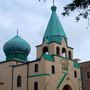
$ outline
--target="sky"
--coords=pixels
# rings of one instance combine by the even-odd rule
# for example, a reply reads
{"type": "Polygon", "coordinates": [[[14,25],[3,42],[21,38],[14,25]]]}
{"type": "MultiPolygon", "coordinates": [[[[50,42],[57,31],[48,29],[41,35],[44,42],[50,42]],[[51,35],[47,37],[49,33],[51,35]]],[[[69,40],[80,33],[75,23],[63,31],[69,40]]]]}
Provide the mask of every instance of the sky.
{"type": "MultiPolygon", "coordinates": [[[[0,0],[0,61],[4,61],[5,59],[5,55],[3,51],[3,46],[5,42],[6,42],[15,36],[17,32],[17,29],[19,29],[19,36],[26,40],[30,45],[31,47],[31,51],[28,57],[28,60],[34,60],[36,57],[36,46],[41,44],[42,43],[42,39],[44,34],[49,20],[51,15],[51,9],[50,9],[52,5],[52,0],[46,0],[46,2],[43,1],[45,0],[41,0],[40,2],[37,0],[4,0],[0,0]]],[[[89,61],[90,59],[90,27],[87,28],[87,20],[82,19],[77,23],[76,24],[75,18],[78,14],[80,11],[81,10],[77,10],[71,14],[71,16],[64,17],[60,14],[63,12],[63,7],[70,2],[72,1],[70,0],[55,0],[55,4],[57,7],[57,14],[64,29],[68,38],[68,44],[69,46],[74,48],[74,58],[78,58],[82,61],[81,62],[85,61],[89,61]]]]}

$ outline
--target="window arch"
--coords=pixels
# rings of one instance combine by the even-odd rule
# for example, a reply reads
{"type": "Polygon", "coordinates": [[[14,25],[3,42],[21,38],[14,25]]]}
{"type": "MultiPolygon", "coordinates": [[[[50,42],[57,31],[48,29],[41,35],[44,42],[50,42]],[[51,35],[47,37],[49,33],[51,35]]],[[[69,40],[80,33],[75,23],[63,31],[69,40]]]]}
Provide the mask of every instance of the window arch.
{"type": "Polygon", "coordinates": [[[74,77],[77,78],[77,71],[74,71],[74,77]]]}
{"type": "Polygon", "coordinates": [[[35,72],[38,72],[38,64],[35,64],[35,70],[34,68],[35,72]]]}
{"type": "Polygon", "coordinates": [[[17,77],[17,87],[21,87],[21,85],[22,79],[20,75],[17,77]]]}
{"type": "Polygon", "coordinates": [[[43,53],[46,54],[48,54],[48,47],[46,45],[43,49],[43,53]]]}
{"type": "Polygon", "coordinates": [[[51,67],[51,73],[54,74],[55,74],[55,68],[53,64],[51,67]]]}
{"type": "Polygon", "coordinates": [[[87,72],[87,78],[90,78],[90,72],[87,72]]]}
{"type": "Polygon", "coordinates": [[[67,57],[66,50],[65,48],[62,48],[62,55],[63,57],[67,57]]]}
{"type": "Polygon", "coordinates": [[[38,82],[35,82],[34,85],[34,90],[38,90],[38,82]]]}
{"type": "Polygon", "coordinates": [[[56,53],[59,57],[60,53],[60,48],[58,47],[56,47],[56,53]]]}
{"type": "Polygon", "coordinates": [[[72,54],[70,50],[68,53],[68,58],[71,59],[72,59],[72,54]]]}

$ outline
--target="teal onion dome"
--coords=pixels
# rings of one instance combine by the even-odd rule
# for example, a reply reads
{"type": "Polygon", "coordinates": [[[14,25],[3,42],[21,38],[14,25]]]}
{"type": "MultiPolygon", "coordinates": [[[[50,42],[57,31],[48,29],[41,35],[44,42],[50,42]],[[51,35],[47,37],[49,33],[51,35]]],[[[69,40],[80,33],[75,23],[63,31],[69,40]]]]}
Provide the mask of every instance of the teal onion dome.
{"type": "Polygon", "coordinates": [[[58,17],[56,13],[57,7],[56,6],[52,6],[51,8],[52,12],[51,16],[46,29],[43,39],[43,41],[47,41],[48,43],[53,42],[61,43],[64,38],[67,43],[67,37],[62,26],[58,17]]]}
{"type": "Polygon", "coordinates": [[[4,44],[3,49],[4,52],[6,56],[6,60],[10,60],[14,58],[16,58],[22,60],[27,60],[27,57],[30,52],[31,49],[29,44],[23,39],[19,36],[18,35],[16,36],[4,44]]]}

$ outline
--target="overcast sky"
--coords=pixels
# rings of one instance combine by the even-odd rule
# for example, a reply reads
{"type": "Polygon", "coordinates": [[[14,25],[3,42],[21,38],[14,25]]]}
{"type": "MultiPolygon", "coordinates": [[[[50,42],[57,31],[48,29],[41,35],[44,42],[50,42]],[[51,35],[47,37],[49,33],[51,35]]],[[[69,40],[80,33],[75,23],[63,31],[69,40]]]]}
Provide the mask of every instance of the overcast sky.
{"type": "MultiPolygon", "coordinates": [[[[42,39],[47,26],[49,20],[51,15],[51,9],[50,9],[52,5],[52,0],[46,0],[45,4],[43,1],[43,0],[40,2],[37,0],[0,0],[0,61],[1,61],[5,60],[5,56],[3,52],[3,47],[4,43],[11,39],[12,38],[16,35],[16,31],[18,27],[19,31],[19,36],[20,36],[28,42],[31,46],[31,52],[29,55],[28,60],[34,60],[36,57],[36,46],[42,43],[42,39]]],[[[72,13],[70,17],[64,17],[60,14],[63,12],[63,8],[66,4],[70,2],[70,0],[57,0],[55,3],[55,4],[57,7],[57,14],[64,29],[67,35],[68,39],[68,45],[74,48],[74,58],[79,58],[83,61],[87,61],[90,60],[90,26],[87,30],[87,20],[83,20],[83,19],[78,23],[76,23],[75,18],[76,15],[77,17],[79,10],[75,11],[77,12],[72,13]]]]}

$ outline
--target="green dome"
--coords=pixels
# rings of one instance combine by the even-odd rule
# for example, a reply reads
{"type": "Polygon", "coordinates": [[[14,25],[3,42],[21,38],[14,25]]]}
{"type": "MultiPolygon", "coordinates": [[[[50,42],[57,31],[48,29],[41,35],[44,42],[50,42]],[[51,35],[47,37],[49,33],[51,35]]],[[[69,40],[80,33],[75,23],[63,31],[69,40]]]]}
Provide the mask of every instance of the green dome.
{"type": "Polygon", "coordinates": [[[52,14],[47,27],[44,35],[43,40],[47,40],[49,42],[54,42],[52,41],[60,43],[64,37],[65,40],[67,40],[67,37],[62,26],[56,13],[57,6],[56,8],[56,6],[52,6],[51,8],[52,12],[52,14]]]}
{"type": "MultiPolygon", "coordinates": [[[[21,58],[24,57],[24,56],[27,57],[28,54],[30,53],[30,45],[24,40],[20,36],[16,36],[7,42],[5,43],[3,47],[3,50],[5,52],[6,55],[6,57],[9,57],[10,60],[11,58],[25,59],[25,58],[21,58]],[[17,57],[15,56],[17,54],[17,57]]],[[[8,58],[7,59],[8,59],[8,58]]]]}
{"type": "Polygon", "coordinates": [[[5,53],[7,53],[17,51],[22,52],[28,54],[30,53],[30,45],[24,40],[19,36],[16,36],[10,40],[4,44],[4,45],[3,49],[5,53]]]}

